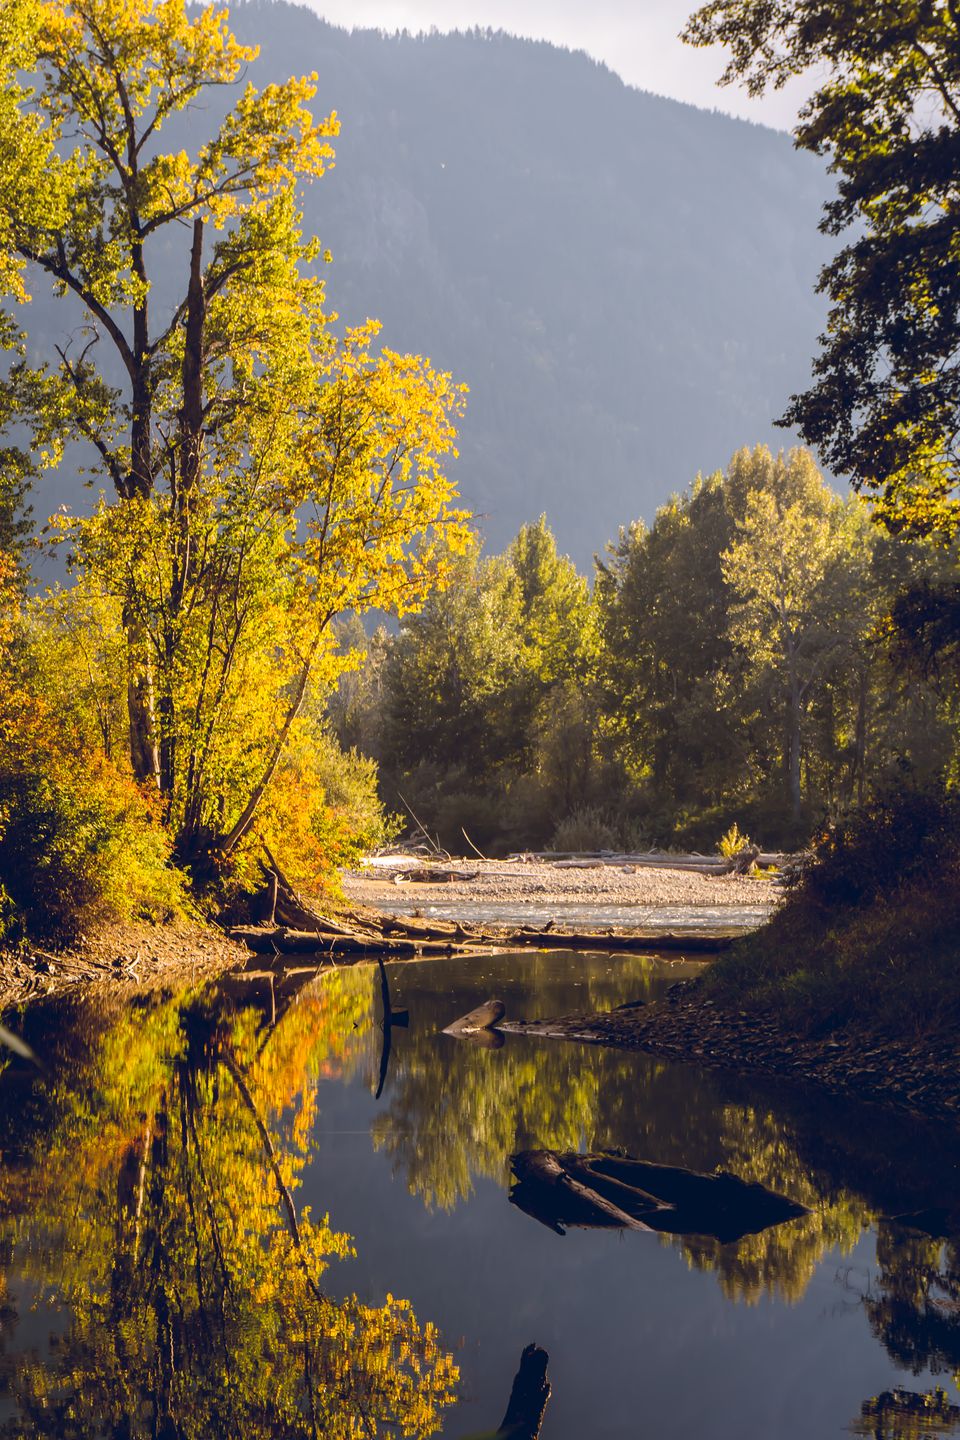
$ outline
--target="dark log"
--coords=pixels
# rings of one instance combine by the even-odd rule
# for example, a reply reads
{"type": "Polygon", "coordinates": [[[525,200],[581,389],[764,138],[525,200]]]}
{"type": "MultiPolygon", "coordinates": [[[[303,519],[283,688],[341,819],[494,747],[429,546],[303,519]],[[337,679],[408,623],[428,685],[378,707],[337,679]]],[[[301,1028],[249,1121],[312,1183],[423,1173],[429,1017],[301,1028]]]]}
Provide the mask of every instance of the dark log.
{"type": "MultiPolygon", "coordinates": [[[[645,1231],[651,1227],[619,1207],[616,1203],[574,1177],[569,1167],[551,1151],[526,1151],[511,1158],[511,1167],[521,1184],[532,1188],[543,1187],[562,1191],[563,1197],[559,1205],[568,1223],[596,1227],[611,1227],[645,1231]]],[[[648,1204],[655,1209],[657,1201],[647,1196],[648,1204]]]]}
{"type": "Polygon", "coordinates": [[[515,931],[487,937],[491,941],[501,946],[536,946],[540,948],[602,951],[681,951],[689,953],[713,953],[728,948],[736,937],[729,935],[707,935],[700,933],[684,935],[673,933],[642,933],[625,934],[594,932],[559,932],[555,930],[535,930],[525,927],[515,931]]]}
{"type": "Polygon", "coordinates": [[[807,1213],[806,1208],[761,1186],[724,1173],[707,1175],[677,1167],[663,1166],[614,1154],[582,1155],[535,1151],[512,1156],[511,1165],[518,1182],[509,1196],[512,1203],[562,1235],[564,1225],[607,1226],[613,1222],[610,1208],[633,1222],[629,1227],[655,1230],[662,1233],[703,1235],[727,1243],[807,1213]]]}
{"type": "Polygon", "coordinates": [[[450,869],[442,869],[429,867],[418,869],[410,869],[396,872],[394,879],[396,883],[412,882],[417,883],[442,883],[465,882],[475,880],[477,872],[467,872],[450,869]]]}
{"type": "Polygon", "coordinates": [[[532,1343],[523,1350],[519,1368],[514,1380],[506,1411],[494,1440],[538,1440],[546,1408],[551,1395],[551,1387],[547,1377],[548,1353],[532,1343]]]}
{"type": "Polygon", "coordinates": [[[490,1030],[505,1016],[505,1004],[497,999],[490,999],[444,1029],[442,1033],[457,1036],[469,1036],[490,1030]]]}
{"type": "Polygon", "coordinates": [[[229,930],[229,937],[245,944],[257,954],[315,954],[319,956],[338,955],[356,956],[381,954],[391,956],[410,956],[416,954],[419,948],[413,940],[388,940],[373,936],[312,931],[301,931],[283,928],[269,929],[240,926],[229,930]]]}
{"type": "Polygon", "coordinates": [[[384,916],[381,923],[383,932],[388,935],[400,935],[407,938],[418,939],[461,941],[475,940],[482,941],[484,935],[472,927],[466,927],[458,922],[426,921],[414,917],[402,916],[384,916]]]}

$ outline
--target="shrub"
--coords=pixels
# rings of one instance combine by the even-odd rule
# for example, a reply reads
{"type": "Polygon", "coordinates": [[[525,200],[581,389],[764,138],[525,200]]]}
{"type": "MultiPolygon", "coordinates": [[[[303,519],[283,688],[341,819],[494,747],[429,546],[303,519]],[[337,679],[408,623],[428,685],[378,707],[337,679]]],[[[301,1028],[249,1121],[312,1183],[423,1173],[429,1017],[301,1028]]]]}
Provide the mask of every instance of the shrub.
{"type": "MultiPolygon", "coordinates": [[[[400,818],[387,814],[377,795],[377,765],[353,751],[343,751],[332,736],[308,722],[302,726],[286,752],[260,812],[258,829],[290,880],[297,885],[339,897],[338,867],[354,863],[360,856],[388,842],[400,832],[400,818]]],[[[256,836],[251,836],[251,845],[256,848],[256,836]]]]}
{"type": "Polygon", "coordinates": [[[101,918],[165,920],[183,912],[186,903],[183,877],[171,867],[169,841],[135,784],[105,759],[81,760],[27,747],[16,759],[7,756],[0,772],[0,934],[12,939],[24,938],[68,940],[101,918]]]}
{"type": "Polygon", "coordinates": [[[617,829],[607,814],[596,807],[584,806],[574,810],[557,826],[552,838],[551,846],[554,850],[573,852],[617,849],[619,839],[617,829]]]}
{"type": "Polygon", "coordinates": [[[909,792],[883,800],[836,826],[824,839],[783,906],[763,928],[743,938],[712,967],[702,982],[707,990],[739,1008],[755,1005],[772,1010],[782,1021],[808,1033],[821,1035],[848,1024],[875,1035],[955,1034],[960,1021],[960,971],[957,964],[957,936],[960,931],[960,801],[943,793],[909,792]]]}
{"type": "Polygon", "coordinates": [[[731,859],[738,855],[745,849],[750,847],[753,843],[749,836],[740,832],[738,825],[735,821],[720,840],[718,847],[720,855],[727,859],[731,859]]]}

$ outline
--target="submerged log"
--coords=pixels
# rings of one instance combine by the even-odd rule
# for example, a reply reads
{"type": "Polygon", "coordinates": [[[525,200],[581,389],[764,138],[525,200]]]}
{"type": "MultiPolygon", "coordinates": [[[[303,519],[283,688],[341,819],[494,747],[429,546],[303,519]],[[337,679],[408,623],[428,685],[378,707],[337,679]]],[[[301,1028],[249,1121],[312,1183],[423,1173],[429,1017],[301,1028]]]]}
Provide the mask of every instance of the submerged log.
{"type": "Polygon", "coordinates": [[[501,1000],[492,998],[479,1006],[444,1029],[442,1033],[459,1037],[468,1037],[491,1031],[505,1015],[505,1005],[501,1000]]]}
{"type": "Polygon", "coordinates": [[[506,1411],[493,1440],[538,1440],[547,1404],[551,1395],[551,1387],[547,1377],[548,1353],[532,1343],[523,1350],[519,1368],[514,1380],[506,1411]]]}
{"type": "Polygon", "coordinates": [[[547,1151],[531,1151],[512,1156],[511,1167],[518,1181],[510,1195],[511,1202],[561,1235],[565,1225],[592,1227],[613,1225],[612,1211],[617,1211],[632,1223],[619,1222],[623,1228],[640,1228],[672,1234],[705,1235],[725,1244],[807,1213],[806,1208],[756,1183],[746,1182],[724,1172],[708,1175],[678,1167],[660,1165],[617,1154],[558,1154],[547,1151]]]}
{"type": "MultiPolygon", "coordinates": [[[[570,1169],[553,1151],[526,1151],[511,1158],[511,1167],[520,1182],[517,1191],[523,1186],[561,1192],[557,1200],[557,1208],[566,1218],[566,1223],[592,1228],[609,1227],[645,1231],[651,1228],[638,1218],[622,1209],[614,1202],[574,1177],[570,1169]]],[[[526,1208],[517,1197],[516,1190],[509,1198],[521,1208],[526,1208]]],[[[656,1201],[647,1196],[647,1208],[656,1208],[656,1201]]],[[[556,1223],[549,1228],[559,1228],[556,1223]]]]}

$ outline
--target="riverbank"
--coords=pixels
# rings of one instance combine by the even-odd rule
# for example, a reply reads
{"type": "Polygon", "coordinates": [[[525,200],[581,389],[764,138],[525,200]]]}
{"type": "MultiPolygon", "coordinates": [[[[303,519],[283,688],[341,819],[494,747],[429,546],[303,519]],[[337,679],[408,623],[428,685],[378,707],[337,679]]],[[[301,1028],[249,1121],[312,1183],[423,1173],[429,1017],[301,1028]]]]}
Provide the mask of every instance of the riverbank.
{"type": "Polygon", "coordinates": [[[783,892],[769,876],[704,875],[681,869],[643,867],[629,864],[574,868],[534,859],[512,860],[453,859],[437,869],[453,878],[409,879],[414,863],[405,871],[389,863],[390,856],[382,863],[343,873],[343,890],[349,903],[387,909],[440,906],[450,911],[483,904],[528,906],[531,910],[570,905],[651,908],[684,907],[775,907],[783,892]]]}
{"type": "Polygon", "coordinates": [[[660,1001],[602,1014],[575,1014],[527,1023],[505,1020],[498,1028],[507,1032],[645,1051],[677,1060],[725,1070],[767,1075],[802,1085],[815,1085],[836,1093],[960,1122],[960,1074],[954,1046],[945,1048],[942,1034],[894,1037],[849,1029],[818,1038],[804,1037],[783,1026],[774,1010],[745,1011],[710,998],[709,987],[698,981],[681,981],[660,1001]]]}
{"type": "Polygon", "coordinates": [[[230,940],[217,928],[189,921],[166,924],[108,924],[88,936],[80,937],[73,945],[57,950],[26,946],[0,950],[0,1013],[36,1000],[77,987],[105,984],[115,989],[145,989],[156,983],[189,983],[245,966],[251,958],[246,948],[230,940]]]}
{"type": "MultiPolygon", "coordinates": [[[[379,948],[385,956],[479,948],[537,944],[537,932],[549,930],[555,921],[536,921],[545,914],[558,915],[562,929],[574,928],[562,913],[578,909],[609,912],[607,924],[585,917],[581,928],[597,936],[597,947],[630,948],[620,943],[632,933],[643,932],[643,943],[655,948],[655,933],[672,931],[675,917],[669,911],[708,915],[707,930],[736,932],[738,911],[751,910],[754,925],[774,909],[781,893],[770,879],[700,875],[677,870],[630,867],[558,868],[547,862],[454,859],[439,870],[460,878],[425,883],[405,878],[396,884],[393,870],[374,866],[342,876],[348,913],[339,917],[331,910],[331,922],[341,937],[351,929],[362,931],[352,951],[356,959],[379,948]],[[419,919],[436,907],[464,911],[479,903],[495,912],[508,905],[514,914],[513,923],[466,928],[448,922],[419,919]],[[401,910],[412,918],[405,926],[395,918],[401,910]]],[[[252,949],[275,956],[279,948],[269,930],[250,926],[247,938],[234,940],[212,925],[178,922],[167,924],[107,924],[62,949],[28,946],[0,949],[0,1011],[73,987],[101,983],[134,988],[241,969],[250,965],[252,949]]],[[[305,933],[290,955],[336,949],[341,960],[350,949],[343,938],[320,937],[313,945],[305,933]]],[[[665,933],[663,942],[673,949],[703,950],[703,935],[665,933]]]]}

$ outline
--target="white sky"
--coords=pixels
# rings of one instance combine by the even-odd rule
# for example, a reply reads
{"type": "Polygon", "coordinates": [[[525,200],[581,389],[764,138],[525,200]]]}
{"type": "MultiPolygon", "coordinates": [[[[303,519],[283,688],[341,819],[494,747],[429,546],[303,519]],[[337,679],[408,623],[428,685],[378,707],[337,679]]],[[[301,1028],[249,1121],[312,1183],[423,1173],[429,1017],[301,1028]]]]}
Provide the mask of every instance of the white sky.
{"type": "Polygon", "coordinates": [[[784,129],[791,126],[803,93],[796,87],[753,101],[738,87],[717,88],[716,81],[725,65],[722,49],[696,50],[681,43],[678,36],[697,0],[572,0],[449,0],[306,0],[325,19],[342,26],[418,31],[436,28],[443,31],[483,26],[583,50],[604,62],[630,84],[707,108],[716,108],[784,129]]]}

